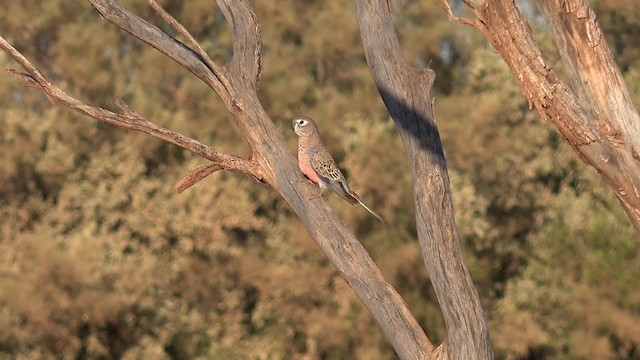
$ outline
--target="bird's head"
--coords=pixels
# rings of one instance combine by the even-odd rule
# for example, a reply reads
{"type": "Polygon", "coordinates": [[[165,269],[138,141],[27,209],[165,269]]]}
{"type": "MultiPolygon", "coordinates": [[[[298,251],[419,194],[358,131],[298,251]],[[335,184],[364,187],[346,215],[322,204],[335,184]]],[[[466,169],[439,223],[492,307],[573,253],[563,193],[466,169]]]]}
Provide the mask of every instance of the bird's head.
{"type": "Polygon", "coordinates": [[[312,135],[318,132],[316,124],[314,120],[308,117],[302,116],[294,118],[292,123],[293,125],[294,131],[299,137],[312,135]]]}

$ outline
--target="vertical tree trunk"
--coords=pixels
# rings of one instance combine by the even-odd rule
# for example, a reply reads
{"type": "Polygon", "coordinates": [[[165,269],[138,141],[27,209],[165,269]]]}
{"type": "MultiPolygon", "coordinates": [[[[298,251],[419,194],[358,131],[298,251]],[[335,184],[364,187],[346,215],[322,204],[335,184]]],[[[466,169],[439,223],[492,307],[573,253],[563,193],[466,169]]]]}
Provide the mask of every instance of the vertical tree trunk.
{"type": "Polygon", "coordinates": [[[493,352],[487,324],[478,295],[464,261],[454,219],[449,177],[443,150],[435,120],[431,91],[435,76],[433,70],[415,71],[403,58],[387,2],[383,0],[356,0],[357,15],[366,58],[378,90],[402,137],[412,173],[418,237],[423,257],[444,316],[448,332],[447,339],[438,349],[439,357],[455,359],[493,359],[493,352]]]}

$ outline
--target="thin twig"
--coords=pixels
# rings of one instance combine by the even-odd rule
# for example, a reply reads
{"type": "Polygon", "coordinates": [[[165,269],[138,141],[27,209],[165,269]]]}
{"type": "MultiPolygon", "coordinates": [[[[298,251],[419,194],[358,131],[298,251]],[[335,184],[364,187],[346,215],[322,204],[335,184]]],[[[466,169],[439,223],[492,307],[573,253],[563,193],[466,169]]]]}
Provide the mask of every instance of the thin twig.
{"type": "Polygon", "coordinates": [[[53,98],[45,91],[43,87],[32,75],[25,73],[16,71],[15,69],[9,69],[4,69],[7,73],[27,83],[27,86],[37,88],[43,91],[43,92],[51,103],[55,103],[54,102],[53,98]]]}
{"type": "Polygon", "coordinates": [[[471,26],[480,30],[484,29],[483,23],[477,19],[473,20],[462,17],[458,17],[454,15],[449,3],[449,0],[440,0],[441,5],[448,16],[450,20],[458,22],[462,24],[471,26]]]}

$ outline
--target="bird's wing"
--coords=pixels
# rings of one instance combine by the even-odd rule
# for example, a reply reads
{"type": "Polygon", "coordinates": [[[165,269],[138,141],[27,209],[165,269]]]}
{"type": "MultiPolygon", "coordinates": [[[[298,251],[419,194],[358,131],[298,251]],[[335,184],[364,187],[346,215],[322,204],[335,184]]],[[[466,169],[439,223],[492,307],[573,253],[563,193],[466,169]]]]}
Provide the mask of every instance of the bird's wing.
{"type": "Polygon", "coordinates": [[[349,188],[347,181],[330,154],[322,145],[311,149],[309,155],[311,165],[314,170],[319,176],[320,180],[333,191],[349,203],[354,204],[359,204],[380,221],[386,225],[386,223],[383,218],[372,210],[361,201],[358,195],[349,188]]]}
{"type": "Polygon", "coordinates": [[[318,146],[310,149],[309,159],[313,168],[317,174],[331,181],[341,182],[346,180],[344,176],[338,167],[336,163],[329,152],[322,146],[318,146]]]}
{"type": "Polygon", "coordinates": [[[358,199],[352,195],[352,192],[348,190],[346,179],[330,154],[324,147],[315,147],[310,150],[309,156],[311,165],[314,170],[319,176],[320,180],[333,191],[349,203],[354,204],[358,203],[358,199]]]}

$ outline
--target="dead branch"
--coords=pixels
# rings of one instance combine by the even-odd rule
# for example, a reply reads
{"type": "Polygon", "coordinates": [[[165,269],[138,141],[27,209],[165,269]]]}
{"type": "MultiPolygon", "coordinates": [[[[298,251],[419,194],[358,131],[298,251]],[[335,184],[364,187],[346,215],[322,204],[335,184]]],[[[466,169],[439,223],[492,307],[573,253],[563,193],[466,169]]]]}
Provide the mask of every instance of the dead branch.
{"type": "Polygon", "coordinates": [[[624,132],[626,138],[635,139],[640,138],[640,117],[633,105],[632,100],[621,73],[616,64],[612,53],[596,19],[596,15],[585,0],[564,1],[553,0],[540,2],[547,21],[553,29],[554,37],[565,67],[570,74],[573,89],[579,98],[582,106],[589,106],[590,110],[597,114],[597,120],[606,122],[599,125],[603,130],[607,129],[606,133],[610,141],[622,145],[622,141],[616,139],[615,133],[624,132]]]}
{"type": "MultiPolygon", "coordinates": [[[[155,48],[187,69],[209,86],[218,94],[222,93],[226,96],[220,96],[223,101],[236,97],[235,96],[227,78],[226,69],[217,65],[210,68],[196,52],[183,43],[172,37],[153,25],[132,13],[115,1],[90,0],[90,2],[97,11],[108,21],[155,48]]],[[[228,107],[233,104],[224,104],[228,107]]]]}
{"type": "Polygon", "coordinates": [[[232,90],[230,85],[225,75],[225,70],[217,65],[209,56],[206,52],[190,33],[187,29],[168,13],[154,0],[147,0],[147,2],[150,6],[161,18],[175,29],[179,33],[186,38],[205,64],[213,74],[216,74],[216,76],[227,90],[228,91],[232,90]]]}
{"type": "Polygon", "coordinates": [[[0,35],[0,48],[22,66],[29,73],[22,73],[10,68],[6,71],[26,82],[31,86],[40,88],[47,97],[53,102],[57,102],[80,113],[121,128],[140,131],[159,139],[173,144],[185,149],[213,162],[220,169],[238,172],[250,176],[259,181],[263,181],[262,170],[257,163],[235,156],[220,152],[196,140],[181,134],[159,126],[132,110],[122,99],[117,99],[116,104],[123,112],[120,114],[85,103],[69,95],[51,82],[27,59],[4,39],[0,35]]]}

